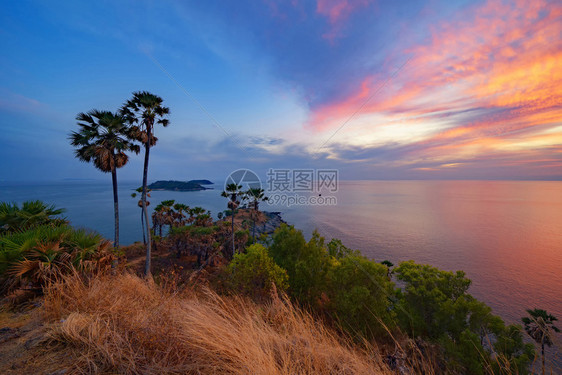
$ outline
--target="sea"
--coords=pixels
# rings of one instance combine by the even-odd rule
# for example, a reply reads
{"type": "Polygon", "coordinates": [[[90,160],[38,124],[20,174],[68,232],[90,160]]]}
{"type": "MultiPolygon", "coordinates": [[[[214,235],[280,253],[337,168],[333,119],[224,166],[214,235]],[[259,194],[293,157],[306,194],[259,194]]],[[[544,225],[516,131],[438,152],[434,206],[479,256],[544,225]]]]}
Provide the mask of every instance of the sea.
{"type": "MultiPolygon", "coordinates": [[[[469,292],[487,304],[508,323],[519,323],[527,309],[542,308],[559,318],[558,327],[562,328],[562,216],[562,181],[339,181],[338,191],[332,194],[338,200],[329,204],[308,204],[294,205],[261,203],[261,210],[280,212],[284,220],[298,228],[309,238],[314,229],[328,240],[338,238],[348,247],[361,251],[366,256],[377,261],[389,260],[396,265],[405,259],[432,265],[448,271],[463,270],[472,281],[469,292]]],[[[110,181],[61,181],[48,183],[16,183],[0,182],[0,201],[20,202],[37,199],[66,209],[65,215],[74,226],[95,230],[111,240],[114,232],[112,187],[110,181]]],[[[130,196],[140,184],[133,182],[124,182],[119,185],[121,244],[129,244],[142,239],[138,198],[130,196]]],[[[150,209],[163,200],[171,199],[192,206],[201,206],[216,214],[226,209],[227,200],[219,195],[223,189],[223,183],[215,183],[210,190],[189,192],[151,191],[150,209]]],[[[557,335],[558,348],[552,351],[558,366],[562,363],[560,345],[562,337],[557,335]]]]}

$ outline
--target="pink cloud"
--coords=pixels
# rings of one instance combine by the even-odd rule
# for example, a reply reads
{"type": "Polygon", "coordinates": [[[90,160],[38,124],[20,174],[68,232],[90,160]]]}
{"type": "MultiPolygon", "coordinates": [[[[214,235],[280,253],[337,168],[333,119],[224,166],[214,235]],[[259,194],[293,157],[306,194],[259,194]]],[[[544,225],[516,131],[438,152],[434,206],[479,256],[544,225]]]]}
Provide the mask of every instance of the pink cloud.
{"type": "Polygon", "coordinates": [[[331,25],[330,30],[323,35],[324,38],[329,40],[332,42],[338,37],[345,22],[353,12],[363,7],[365,7],[369,4],[369,0],[317,0],[317,5],[316,12],[321,15],[327,17],[331,25]]]}
{"type": "MultiPolygon", "coordinates": [[[[466,121],[460,116],[453,127],[435,135],[418,146],[426,148],[427,156],[467,155],[486,150],[509,148],[510,134],[535,128],[559,125],[562,113],[562,27],[562,3],[539,0],[531,2],[523,1],[507,2],[491,0],[483,5],[469,8],[450,21],[444,22],[433,27],[428,41],[401,51],[395,51],[395,55],[412,56],[408,65],[379,92],[381,86],[388,76],[369,76],[364,78],[353,93],[342,99],[313,109],[308,126],[319,131],[336,128],[361,107],[361,114],[373,113],[411,117],[426,115],[438,117],[444,109],[458,111],[471,108],[478,108],[495,114],[466,121]]],[[[344,5],[325,11],[336,20],[347,15],[344,5]]],[[[553,142],[557,142],[556,135],[549,135],[553,142]]],[[[394,68],[389,68],[387,74],[392,74],[394,68]]]]}

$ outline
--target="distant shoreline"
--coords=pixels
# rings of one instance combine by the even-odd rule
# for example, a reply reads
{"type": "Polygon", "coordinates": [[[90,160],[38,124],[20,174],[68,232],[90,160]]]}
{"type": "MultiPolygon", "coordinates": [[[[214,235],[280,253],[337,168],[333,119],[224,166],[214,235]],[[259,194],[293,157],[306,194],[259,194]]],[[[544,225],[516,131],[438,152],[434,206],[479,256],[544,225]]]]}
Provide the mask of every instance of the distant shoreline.
{"type": "Polygon", "coordinates": [[[208,180],[193,180],[187,181],[165,180],[160,180],[155,182],[148,185],[148,188],[154,191],[193,191],[212,190],[212,188],[208,188],[201,185],[213,185],[214,183],[208,180]]]}

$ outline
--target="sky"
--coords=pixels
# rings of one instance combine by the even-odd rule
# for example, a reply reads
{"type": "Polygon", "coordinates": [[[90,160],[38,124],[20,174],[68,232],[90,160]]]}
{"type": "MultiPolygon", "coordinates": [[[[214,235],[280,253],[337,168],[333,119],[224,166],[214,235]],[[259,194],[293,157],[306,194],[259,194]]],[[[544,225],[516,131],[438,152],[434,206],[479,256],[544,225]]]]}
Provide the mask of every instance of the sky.
{"type": "MultiPolygon", "coordinates": [[[[46,181],[68,179],[108,179],[107,175],[75,159],[67,135],[76,128],[76,114],[94,109],[116,111],[135,91],[146,90],[161,96],[170,110],[170,127],[155,129],[159,141],[150,154],[149,180],[206,178],[224,180],[233,169],[248,168],[263,176],[270,169],[339,169],[341,179],[562,179],[562,3],[558,1],[452,1],[291,0],[221,1],[22,1],[0,4],[0,181],[46,181]]],[[[140,181],[142,174],[142,153],[117,172],[121,180],[140,181]]]]}

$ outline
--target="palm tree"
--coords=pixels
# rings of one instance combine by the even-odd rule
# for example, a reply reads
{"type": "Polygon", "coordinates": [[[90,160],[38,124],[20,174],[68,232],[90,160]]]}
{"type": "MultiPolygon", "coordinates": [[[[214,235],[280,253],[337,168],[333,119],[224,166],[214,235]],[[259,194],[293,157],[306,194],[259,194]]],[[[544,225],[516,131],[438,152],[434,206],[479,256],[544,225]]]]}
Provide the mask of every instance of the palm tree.
{"type": "Polygon", "coordinates": [[[560,332],[560,329],[554,326],[554,322],[558,320],[557,318],[549,314],[545,310],[539,309],[529,310],[527,310],[530,317],[523,317],[522,320],[525,330],[536,343],[541,345],[542,365],[542,374],[545,375],[545,354],[544,349],[546,344],[549,348],[552,344],[552,331],[556,332],[560,332]]]}
{"type": "Polygon", "coordinates": [[[173,207],[176,211],[176,216],[174,226],[179,227],[186,225],[188,221],[185,215],[190,212],[191,208],[188,206],[184,204],[180,203],[176,203],[173,207]]]}
{"type": "Polygon", "coordinates": [[[252,228],[252,238],[255,243],[255,232],[256,220],[259,214],[259,203],[263,201],[267,201],[269,197],[266,197],[264,193],[264,189],[258,188],[250,188],[245,194],[251,200],[250,205],[253,211],[252,214],[253,227],[252,228]]]}
{"type": "Polygon", "coordinates": [[[132,151],[138,154],[140,150],[139,146],[132,143],[129,139],[131,129],[127,127],[123,116],[119,114],[108,111],[91,110],[89,113],[79,113],[76,118],[79,127],[79,131],[73,131],[69,136],[71,145],[75,147],[75,155],[80,161],[87,162],[93,161],[95,167],[105,173],[111,172],[112,178],[114,205],[115,229],[114,247],[119,248],[119,212],[118,205],[117,168],[123,167],[128,161],[127,151],[132,151]]]}
{"type": "Polygon", "coordinates": [[[60,226],[68,223],[66,219],[54,217],[63,213],[65,209],[58,209],[53,205],[49,206],[41,201],[37,200],[35,201],[24,201],[20,209],[17,203],[0,202],[0,236],[16,232],[22,232],[44,225],[60,226]]]}
{"type": "Polygon", "coordinates": [[[169,120],[165,118],[169,113],[169,108],[162,106],[163,98],[145,91],[133,92],[133,97],[125,103],[121,110],[122,114],[135,130],[134,139],[142,143],[145,149],[143,175],[142,192],[141,199],[144,218],[147,224],[146,228],[147,239],[146,252],[145,275],[148,276],[151,274],[151,241],[149,220],[146,202],[148,168],[150,148],[155,145],[157,139],[154,135],[154,125],[159,124],[165,127],[169,124],[169,120]]]}
{"type": "MultiPolygon", "coordinates": [[[[143,243],[146,247],[147,242],[146,239],[146,233],[144,221],[144,213],[142,209],[142,204],[142,200],[138,200],[137,206],[141,208],[140,215],[141,224],[143,239],[143,243]]],[[[132,198],[136,198],[138,193],[142,193],[142,187],[140,187],[135,190],[137,192],[136,193],[132,193],[131,196],[132,198]]],[[[151,197],[150,192],[152,190],[147,188],[147,192],[146,196],[149,198],[151,197]]],[[[150,204],[150,201],[146,200],[146,204],[147,208],[150,204]]]]}
{"type": "Polygon", "coordinates": [[[235,211],[240,204],[240,201],[236,200],[241,193],[242,186],[235,183],[231,183],[226,186],[226,190],[221,193],[221,196],[229,198],[228,207],[231,211],[232,215],[231,223],[232,239],[232,256],[236,255],[235,254],[235,244],[234,225],[235,211]]]}

